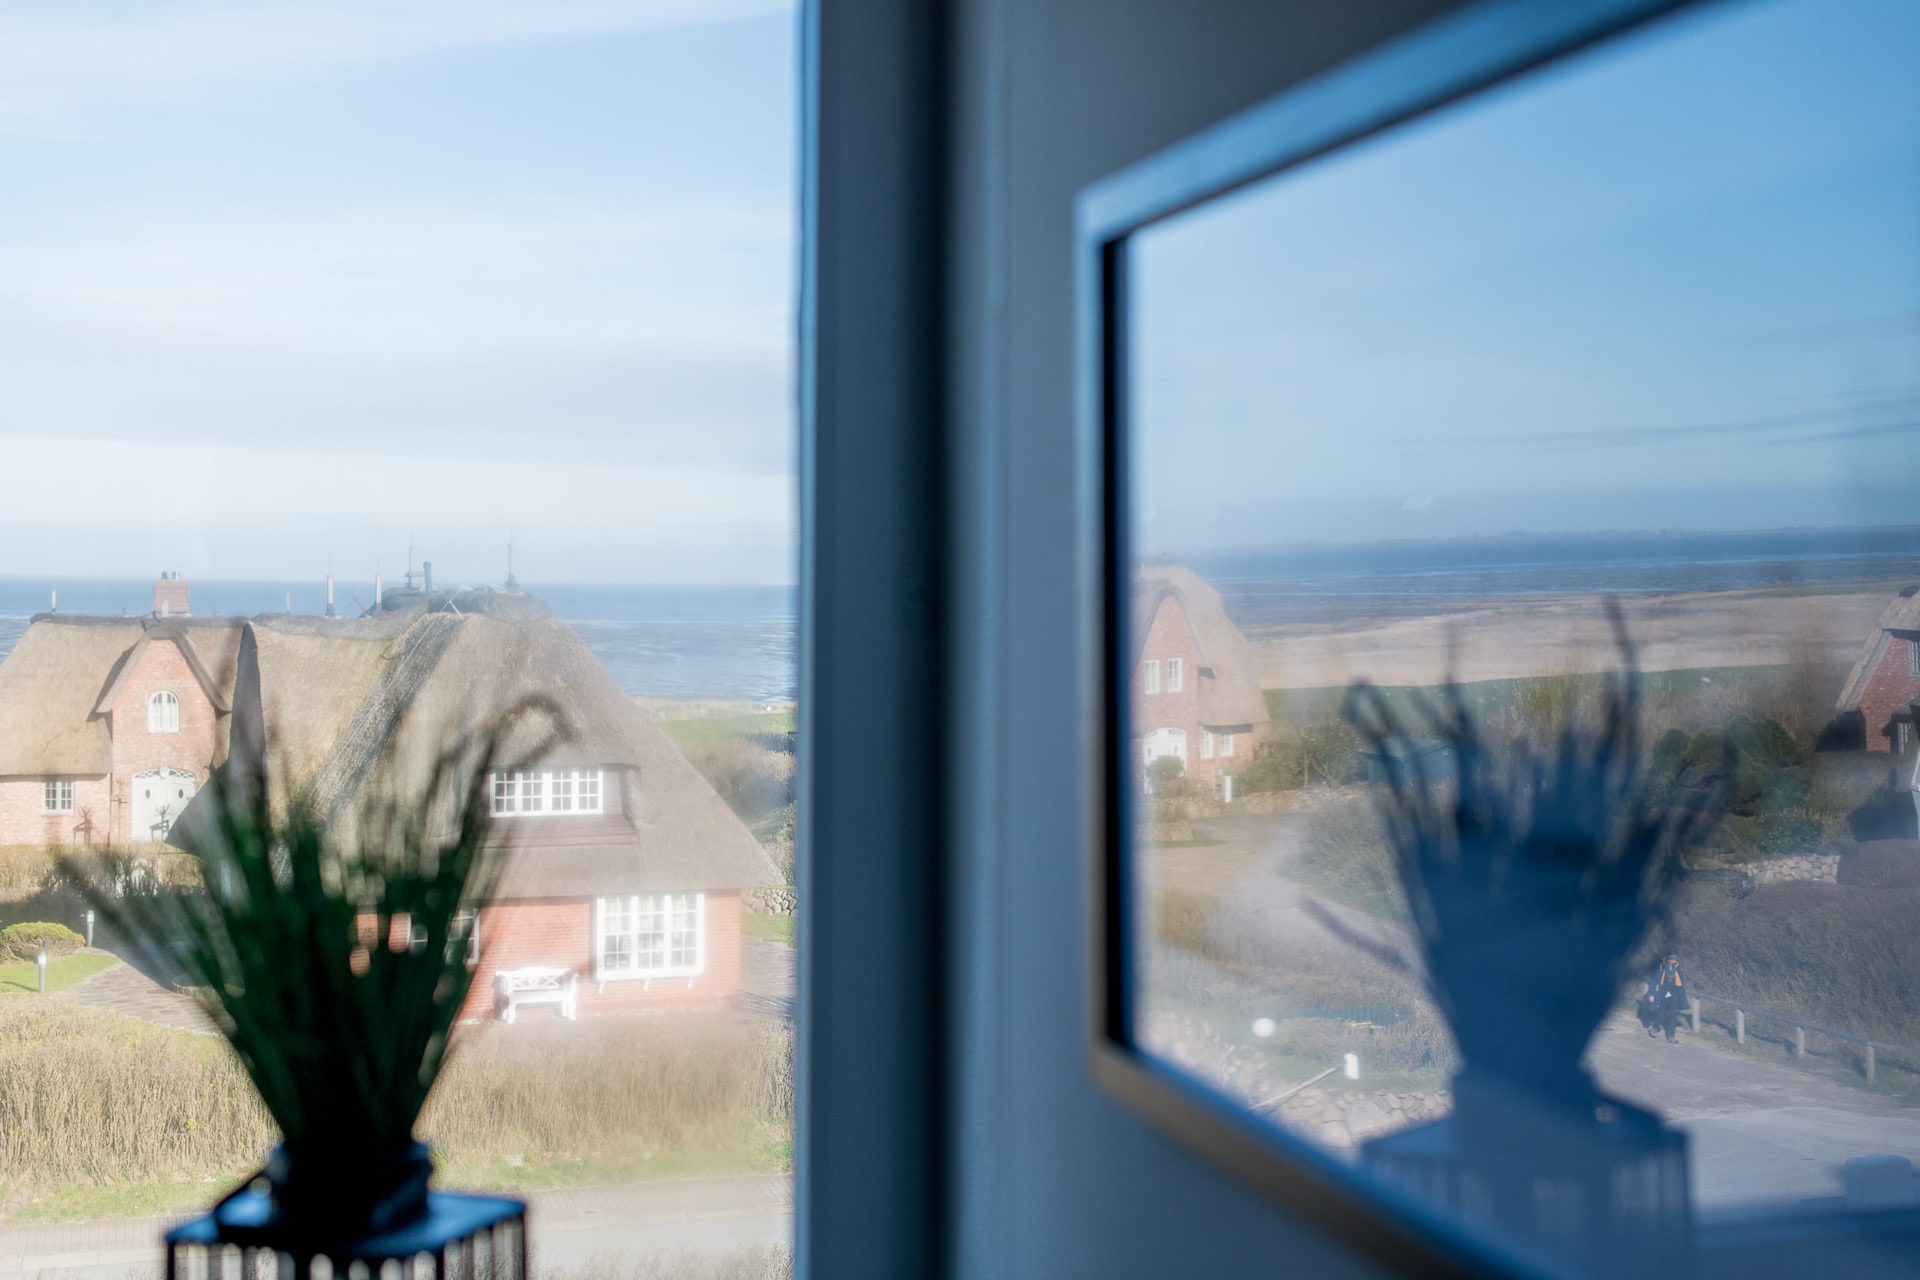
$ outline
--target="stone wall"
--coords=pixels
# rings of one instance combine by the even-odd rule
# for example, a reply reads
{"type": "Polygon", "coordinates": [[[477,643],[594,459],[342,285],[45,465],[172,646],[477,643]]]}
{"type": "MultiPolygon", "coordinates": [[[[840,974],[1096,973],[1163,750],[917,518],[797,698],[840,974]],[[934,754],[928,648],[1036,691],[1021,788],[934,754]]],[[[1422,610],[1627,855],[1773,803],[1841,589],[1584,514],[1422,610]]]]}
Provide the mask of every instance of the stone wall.
{"type": "Polygon", "coordinates": [[[752,888],[742,891],[744,909],[755,914],[794,915],[798,906],[797,891],[793,886],[752,888]]]}
{"type": "Polygon", "coordinates": [[[1279,1108],[1278,1118],[1285,1128],[1327,1147],[1346,1148],[1444,1116],[1451,1111],[1451,1096],[1444,1091],[1391,1091],[1323,1090],[1312,1087],[1291,1098],[1279,1108]]]}
{"type": "Polygon", "coordinates": [[[1750,884],[1759,885],[1796,881],[1836,883],[1840,854],[1804,854],[1749,864],[1744,868],[1750,884]]]}

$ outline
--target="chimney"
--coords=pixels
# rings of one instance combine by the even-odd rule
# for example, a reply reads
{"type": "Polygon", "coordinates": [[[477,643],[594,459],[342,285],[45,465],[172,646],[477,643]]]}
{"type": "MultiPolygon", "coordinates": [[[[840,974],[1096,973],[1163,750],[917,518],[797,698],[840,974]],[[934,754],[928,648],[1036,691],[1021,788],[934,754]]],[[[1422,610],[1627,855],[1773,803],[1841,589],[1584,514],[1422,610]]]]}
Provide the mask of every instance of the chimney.
{"type": "Polygon", "coordinates": [[[158,617],[191,617],[188,584],[177,572],[163,572],[155,583],[151,612],[158,617]]]}
{"type": "Polygon", "coordinates": [[[433,589],[432,561],[422,561],[422,568],[424,579],[424,593],[429,599],[428,603],[430,604],[430,599],[433,589]]]}

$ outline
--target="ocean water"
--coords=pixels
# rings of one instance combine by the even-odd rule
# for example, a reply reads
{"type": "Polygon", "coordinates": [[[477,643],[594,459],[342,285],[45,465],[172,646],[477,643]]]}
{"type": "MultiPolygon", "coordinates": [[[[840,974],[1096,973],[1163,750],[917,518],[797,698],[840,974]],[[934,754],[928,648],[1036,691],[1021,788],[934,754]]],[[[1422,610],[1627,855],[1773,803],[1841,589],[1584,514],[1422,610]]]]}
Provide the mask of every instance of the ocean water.
{"type": "MultiPolygon", "coordinates": [[[[796,605],[794,591],[786,587],[569,585],[527,587],[576,630],[629,694],[663,698],[787,701],[795,696],[796,605]]],[[[34,613],[45,611],[56,589],[62,613],[115,615],[144,613],[151,603],[152,581],[0,579],[0,659],[11,650],[34,613]]],[[[325,613],[325,583],[289,583],[194,581],[189,586],[196,615],[253,615],[265,612],[325,613]]],[[[343,616],[357,616],[357,603],[372,601],[372,583],[338,582],[335,589],[336,608],[343,616]]]]}
{"type": "Polygon", "coordinates": [[[1711,533],[1638,533],[1543,537],[1531,535],[1261,549],[1190,557],[1191,567],[1218,587],[1231,617],[1248,632],[1303,623],[1328,623],[1357,618],[1407,618],[1456,612],[1490,599],[1600,593],[1634,596],[1920,580],[1920,527],[1711,533]]]}

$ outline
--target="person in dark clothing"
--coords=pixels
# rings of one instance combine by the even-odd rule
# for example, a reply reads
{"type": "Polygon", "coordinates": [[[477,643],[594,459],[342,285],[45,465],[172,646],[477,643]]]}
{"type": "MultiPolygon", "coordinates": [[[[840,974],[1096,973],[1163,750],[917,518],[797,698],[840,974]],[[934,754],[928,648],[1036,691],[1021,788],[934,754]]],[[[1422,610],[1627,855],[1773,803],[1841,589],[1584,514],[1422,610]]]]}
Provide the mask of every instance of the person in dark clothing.
{"type": "Polygon", "coordinates": [[[1648,978],[1645,995],[1638,1008],[1639,1018],[1651,1038],[1657,1036],[1663,1031],[1668,1042],[1677,1042],[1677,1031],[1682,1014],[1687,1009],[1687,999],[1678,954],[1668,953],[1648,978]]]}

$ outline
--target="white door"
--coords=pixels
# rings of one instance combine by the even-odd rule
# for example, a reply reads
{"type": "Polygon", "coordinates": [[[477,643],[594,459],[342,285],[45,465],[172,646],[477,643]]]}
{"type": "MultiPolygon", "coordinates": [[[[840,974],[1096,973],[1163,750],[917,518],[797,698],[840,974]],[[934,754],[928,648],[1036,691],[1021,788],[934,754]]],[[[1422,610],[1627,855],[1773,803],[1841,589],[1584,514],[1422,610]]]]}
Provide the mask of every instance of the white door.
{"type": "Polygon", "coordinates": [[[132,778],[131,822],[129,836],[132,842],[164,842],[171,827],[195,792],[197,780],[192,772],[175,769],[158,769],[135,773],[132,778]]]}

